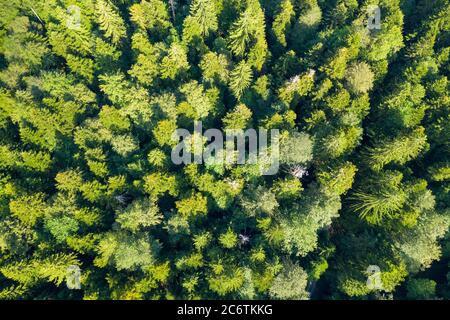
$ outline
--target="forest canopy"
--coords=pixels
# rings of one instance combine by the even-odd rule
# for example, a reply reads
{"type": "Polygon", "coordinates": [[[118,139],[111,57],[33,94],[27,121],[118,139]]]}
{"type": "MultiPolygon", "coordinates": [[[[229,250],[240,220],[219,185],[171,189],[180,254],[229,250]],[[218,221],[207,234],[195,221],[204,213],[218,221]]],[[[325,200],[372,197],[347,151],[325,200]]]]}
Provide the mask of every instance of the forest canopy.
{"type": "Polygon", "coordinates": [[[450,299],[450,80],[450,2],[446,0],[0,0],[0,299],[450,299]],[[206,162],[180,165],[172,162],[173,132],[178,128],[192,129],[200,120],[204,129],[278,129],[280,134],[280,168],[275,175],[263,175],[258,165],[206,162]],[[78,271],[78,279],[68,279],[70,270],[78,271]]]}

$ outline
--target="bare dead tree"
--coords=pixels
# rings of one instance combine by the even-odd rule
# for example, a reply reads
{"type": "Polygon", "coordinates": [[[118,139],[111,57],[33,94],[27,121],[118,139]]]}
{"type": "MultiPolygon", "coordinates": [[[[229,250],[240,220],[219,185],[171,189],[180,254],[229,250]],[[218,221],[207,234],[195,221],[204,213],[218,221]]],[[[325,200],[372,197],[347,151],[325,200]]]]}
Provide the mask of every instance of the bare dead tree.
{"type": "Polygon", "coordinates": [[[295,165],[291,165],[287,168],[286,172],[299,179],[300,179],[303,177],[308,175],[308,172],[306,168],[301,165],[297,164],[295,165]]]}
{"type": "Polygon", "coordinates": [[[175,0],[169,0],[169,4],[171,9],[173,19],[175,22],[175,9],[176,3],[175,5],[175,0]]]}
{"type": "Polygon", "coordinates": [[[37,18],[43,26],[45,26],[44,22],[42,20],[35,10],[34,9],[34,8],[30,6],[30,10],[31,9],[33,13],[37,18]]]}

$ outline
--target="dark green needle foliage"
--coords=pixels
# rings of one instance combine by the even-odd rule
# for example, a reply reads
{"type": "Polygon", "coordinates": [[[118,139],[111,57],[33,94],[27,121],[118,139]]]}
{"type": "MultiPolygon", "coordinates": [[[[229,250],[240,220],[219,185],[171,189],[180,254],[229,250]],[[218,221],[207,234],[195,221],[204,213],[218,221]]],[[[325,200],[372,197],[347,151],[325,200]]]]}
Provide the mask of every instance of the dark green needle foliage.
{"type": "MultiPolygon", "coordinates": [[[[450,227],[450,4],[449,0],[87,0],[0,0],[0,299],[449,299],[450,227]],[[209,162],[175,165],[171,160],[171,149],[178,143],[171,137],[176,128],[192,129],[199,120],[206,129],[278,129],[280,133],[280,169],[275,175],[263,175],[258,165],[209,162]],[[380,29],[367,28],[373,4],[381,9],[380,29]],[[80,268],[80,288],[69,288],[68,270],[80,268]],[[375,265],[379,271],[374,275],[369,272],[375,265]]],[[[191,153],[206,142],[193,134],[189,143],[191,153]]]]}

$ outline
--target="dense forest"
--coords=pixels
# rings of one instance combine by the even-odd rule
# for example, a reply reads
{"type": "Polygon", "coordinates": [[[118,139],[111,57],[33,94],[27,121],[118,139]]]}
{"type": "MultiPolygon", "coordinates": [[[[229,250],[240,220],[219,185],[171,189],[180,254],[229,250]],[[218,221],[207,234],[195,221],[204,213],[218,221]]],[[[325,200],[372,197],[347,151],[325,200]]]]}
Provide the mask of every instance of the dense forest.
{"type": "Polygon", "coordinates": [[[0,0],[0,299],[450,299],[450,3],[446,0],[0,0]],[[208,163],[174,164],[170,156],[175,143],[173,132],[178,128],[192,129],[199,120],[205,129],[278,129],[280,133],[280,168],[276,175],[262,175],[259,164],[208,163]],[[79,284],[68,283],[69,270],[79,271],[79,284]]]}

